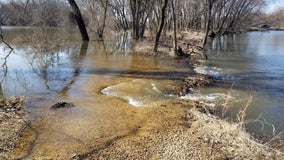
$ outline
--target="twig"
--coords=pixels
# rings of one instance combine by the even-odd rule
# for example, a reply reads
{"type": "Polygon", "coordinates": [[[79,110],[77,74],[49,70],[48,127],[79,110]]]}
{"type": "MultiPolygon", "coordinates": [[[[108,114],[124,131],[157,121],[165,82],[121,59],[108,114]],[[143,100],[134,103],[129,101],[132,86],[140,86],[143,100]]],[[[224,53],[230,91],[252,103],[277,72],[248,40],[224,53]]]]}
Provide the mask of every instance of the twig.
{"type": "Polygon", "coordinates": [[[253,97],[252,93],[249,94],[251,95],[249,95],[247,103],[245,104],[243,108],[241,108],[237,116],[237,119],[240,124],[242,128],[244,128],[246,113],[247,110],[251,103],[252,103],[253,97]]]}

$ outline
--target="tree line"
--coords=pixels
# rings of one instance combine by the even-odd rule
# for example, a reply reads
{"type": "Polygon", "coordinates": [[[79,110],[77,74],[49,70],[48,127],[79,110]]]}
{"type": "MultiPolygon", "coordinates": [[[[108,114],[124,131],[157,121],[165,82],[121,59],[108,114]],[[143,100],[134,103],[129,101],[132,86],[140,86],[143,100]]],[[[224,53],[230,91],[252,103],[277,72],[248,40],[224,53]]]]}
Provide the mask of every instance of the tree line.
{"type": "MultiPolygon", "coordinates": [[[[247,27],[257,23],[256,20],[262,14],[261,9],[265,4],[265,0],[82,0],[76,2],[82,14],[83,19],[87,27],[89,33],[103,38],[105,30],[122,31],[132,30],[132,37],[137,40],[143,37],[147,29],[158,37],[161,30],[169,31],[176,30],[201,30],[209,34],[209,31],[214,31],[215,34],[222,34],[236,32],[247,29],[247,27]]],[[[76,24],[76,18],[68,2],[64,0],[11,0],[7,2],[0,2],[0,25],[39,26],[62,27],[76,24]]]]}

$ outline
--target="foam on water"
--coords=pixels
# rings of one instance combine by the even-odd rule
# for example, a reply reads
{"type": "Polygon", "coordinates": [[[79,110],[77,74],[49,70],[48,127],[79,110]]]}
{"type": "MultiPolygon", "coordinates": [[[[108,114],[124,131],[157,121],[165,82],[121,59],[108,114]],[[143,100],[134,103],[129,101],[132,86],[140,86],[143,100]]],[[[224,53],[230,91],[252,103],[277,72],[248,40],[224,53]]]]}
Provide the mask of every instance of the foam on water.
{"type": "Polygon", "coordinates": [[[203,74],[207,75],[218,76],[220,75],[222,70],[221,68],[206,66],[197,66],[199,67],[195,67],[194,71],[197,71],[195,72],[203,74]]]}
{"type": "Polygon", "coordinates": [[[171,95],[167,95],[161,92],[158,88],[155,83],[143,80],[132,80],[134,81],[120,83],[115,85],[109,86],[100,91],[102,92],[101,93],[106,95],[111,96],[117,97],[125,100],[130,104],[137,107],[141,106],[145,106],[149,104],[169,99],[173,99],[177,97],[171,95]]]}
{"type": "Polygon", "coordinates": [[[220,102],[222,103],[223,102],[226,100],[231,100],[235,98],[227,94],[223,93],[217,93],[205,94],[195,93],[191,93],[193,94],[188,94],[184,96],[181,96],[180,99],[186,99],[194,101],[201,101],[205,103],[207,105],[212,106],[216,106],[217,103],[220,102]]]}
{"type": "Polygon", "coordinates": [[[162,93],[161,92],[157,87],[156,84],[152,83],[151,82],[152,89],[158,93],[162,93]]]}
{"type": "Polygon", "coordinates": [[[128,101],[128,103],[132,105],[137,107],[144,106],[146,105],[142,102],[138,100],[131,97],[125,97],[128,101]]]}

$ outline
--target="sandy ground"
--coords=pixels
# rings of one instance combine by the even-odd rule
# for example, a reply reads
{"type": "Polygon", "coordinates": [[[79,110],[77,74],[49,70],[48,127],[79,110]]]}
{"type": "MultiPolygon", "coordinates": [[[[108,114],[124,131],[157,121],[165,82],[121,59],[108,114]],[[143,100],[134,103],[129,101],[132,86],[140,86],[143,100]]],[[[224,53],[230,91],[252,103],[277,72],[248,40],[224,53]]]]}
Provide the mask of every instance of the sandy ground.
{"type": "Polygon", "coordinates": [[[74,156],[73,159],[279,159],[279,160],[284,158],[284,154],[263,144],[258,143],[237,124],[229,123],[211,115],[200,112],[199,107],[201,106],[196,102],[191,102],[177,101],[170,104],[160,106],[156,106],[156,112],[161,112],[160,116],[155,117],[157,121],[164,121],[158,126],[152,126],[150,122],[146,122],[149,124],[134,131],[132,134],[115,137],[109,141],[102,147],[94,149],[89,152],[74,156]]]}

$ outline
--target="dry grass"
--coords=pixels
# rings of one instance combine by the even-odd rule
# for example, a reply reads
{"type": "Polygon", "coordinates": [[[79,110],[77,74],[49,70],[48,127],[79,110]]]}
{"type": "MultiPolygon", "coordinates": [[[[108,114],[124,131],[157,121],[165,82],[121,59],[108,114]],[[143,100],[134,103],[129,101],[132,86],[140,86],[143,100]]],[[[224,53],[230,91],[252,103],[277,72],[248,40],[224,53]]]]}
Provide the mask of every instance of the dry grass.
{"type": "Polygon", "coordinates": [[[244,128],[245,128],[245,122],[246,112],[248,108],[252,102],[253,98],[253,94],[252,96],[251,92],[248,98],[247,103],[242,107],[237,115],[237,120],[241,127],[244,128]]]}
{"type": "Polygon", "coordinates": [[[22,104],[24,100],[23,98],[19,97],[15,97],[7,100],[1,99],[0,102],[0,159],[6,159],[7,156],[10,151],[15,148],[15,145],[18,138],[23,129],[28,125],[27,120],[27,118],[23,116],[23,108],[22,104]]]}

